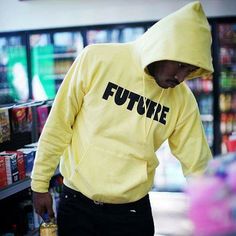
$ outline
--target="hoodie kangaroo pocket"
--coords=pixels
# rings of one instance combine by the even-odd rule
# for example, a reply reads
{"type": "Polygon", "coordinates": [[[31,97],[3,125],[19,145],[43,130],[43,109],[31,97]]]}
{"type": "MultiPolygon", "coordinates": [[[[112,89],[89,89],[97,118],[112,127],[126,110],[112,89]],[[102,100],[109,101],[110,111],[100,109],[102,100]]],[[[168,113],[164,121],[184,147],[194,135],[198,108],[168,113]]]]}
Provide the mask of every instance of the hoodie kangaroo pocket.
{"type": "Polygon", "coordinates": [[[131,156],[123,154],[124,155],[119,155],[113,152],[91,145],[76,168],[74,173],[71,177],[71,180],[76,187],[82,192],[91,196],[96,196],[101,196],[118,197],[139,185],[143,183],[147,180],[147,162],[131,156]]]}

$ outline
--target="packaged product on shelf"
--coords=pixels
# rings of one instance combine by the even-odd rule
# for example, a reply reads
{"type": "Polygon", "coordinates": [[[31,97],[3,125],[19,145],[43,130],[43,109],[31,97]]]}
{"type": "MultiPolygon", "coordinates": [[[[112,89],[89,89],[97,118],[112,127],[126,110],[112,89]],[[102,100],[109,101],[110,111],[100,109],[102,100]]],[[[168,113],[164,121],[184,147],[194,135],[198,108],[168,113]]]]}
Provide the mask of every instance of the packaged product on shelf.
{"type": "Polygon", "coordinates": [[[236,114],[233,114],[233,131],[236,132],[236,114]]]}
{"type": "Polygon", "coordinates": [[[233,114],[228,114],[228,117],[226,127],[226,131],[229,135],[233,130],[233,114]]]}
{"type": "Polygon", "coordinates": [[[19,174],[19,180],[21,180],[25,178],[26,176],[25,163],[24,156],[23,152],[17,151],[5,151],[5,153],[14,154],[16,154],[17,162],[17,166],[19,174]]]}
{"type": "Polygon", "coordinates": [[[48,115],[48,106],[46,105],[42,105],[44,106],[38,106],[37,108],[38,124],[38,129],[39,133],[41,133],[47,119],[48,115]]]}
{"type": "Polygon", "coordinates": [[[10,154],[6,153],[0,153],[0,156],[4,158],[3,159],[5,163],[7,178],[7,183],[8,185],[13,183],[19,180],[19,174],[17,164],[17,155],[14,153],[10,154]]]}
{"type": "Polygon", "coordinates": [[[222,134],[225,134],[226,132],[227,117],[227,115],[223,113],[222,112],[221,118],[220,129],[222,134]]]}
{"type": "Polygon", "coordinates": [[[231,64],[231,52],[229,51],[232,51],[228,48],[221,47],[220,50],[220,63],[224,65],[231,64]]]}
{"type": "Polygon", "coordinates": [[[227,151],[230,152],[235,152],[236,150],[236,134],[234,131],[228,138],[225,142],[226,143],[227,151]]]}
{"type": "Polygon", "coordinates": [[[24,156],[25,168],[26,176],[30,176],[31,174],[31,173],[33,166],[34,160],[35,158],[36,148],[22,148],[17,150],[18,151],[22,152],[24,156]]]}
{"type": "Polygon", "coordinates": [[[234,24],[231,24],[226,23],[222,24],[219,24],[218,28],[219,32],[219,38],[222,44],[231,44],[236,41],[236,37],[234,28],[234,24]]]}
{"type": "Polygon", "coordinates": [[[10,139],[10,125],[8,109],[5,109],[1,108],[0,111],[0,143],[2,143],[6,141],[9,141],[10,139]]]}
{"type": "Polygon", "coordinates": [[[212,79],[213,81],[212,75],[208,75],[208,76],[203,77],[202,82],[202,86],[203,92],[204,92],[208,93],[213,91],[213,84],[212,79]]]}
{"type": "Polygon", "coordinates": [[[2,156],[0,156],[0,188],[6,187],[8,183],[7,182],[7,175],[5,162],[5,158],[2,156]]]}
{"type": "Polygon", "coordinates": [[[233,94],[232,97],[231,103],[231,107],[232,111],[236,112],[236,94],[233,94]]]}
{"type": "Polygon", "coordinates": [[[32,111],[31,107],[18,107],[10,109],[11,119],[13,133],[17,133],[30,132],[32,129],[32,111]]]}
{"type": "Polygon", "coordinates": [[[203,124],[207,140],[210,147],[213,145],[213,122],[209,121],[203,121],[203,124]]]}

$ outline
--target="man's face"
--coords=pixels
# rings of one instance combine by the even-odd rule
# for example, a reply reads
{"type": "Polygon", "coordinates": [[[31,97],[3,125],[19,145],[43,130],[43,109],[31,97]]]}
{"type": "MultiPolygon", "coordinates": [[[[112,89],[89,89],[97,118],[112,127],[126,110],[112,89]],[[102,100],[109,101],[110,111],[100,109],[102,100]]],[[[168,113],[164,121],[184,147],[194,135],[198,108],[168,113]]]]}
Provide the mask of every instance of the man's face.
{"type": "Polygon", "coordinates": [[[185,80],[185,79],[189,74],[198,69],[198,67],[189,64],[177,62],[176,61],[162,60],[164,61],[160,61],[152,63],[148,68],[152,76],[154,76],[156,83],[161,87],[165,89],[169,88],[173,88],[178,85],[185,80]]]}

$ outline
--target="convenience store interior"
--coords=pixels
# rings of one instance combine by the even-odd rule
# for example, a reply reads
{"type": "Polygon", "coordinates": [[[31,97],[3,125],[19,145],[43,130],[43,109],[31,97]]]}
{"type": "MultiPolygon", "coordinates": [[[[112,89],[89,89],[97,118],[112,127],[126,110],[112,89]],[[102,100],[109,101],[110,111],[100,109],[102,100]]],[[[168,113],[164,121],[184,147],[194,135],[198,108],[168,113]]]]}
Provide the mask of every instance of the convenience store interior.
{"type": "MultiPolygon", "coordinates": [[[[0,7],[0,152],[20,150],[23,154],[19,159],[24,160],[23,170],[18,169],[14,178],[6,183],[0,179],[0,218],[0,236],[13,235],[23,236],[38,235],[38,229],[42,221],[34,211],[30,186],[30,175],[39,138],[58,89],[66,73],[75,59],[85,46],[96,43],[123,43],[135,40],[157,21],[187,4],[194,1],[190,0],[137,0],[125,1],[89,0],[2,0],[0,7]]],[[[201,183],[208,183],[208,176],[224,176],[224,182],[229,175],[225,172],[235,173],[236,149],[236,5],[236,0],[201,0],[202,5],[210,24],[212,32],[212,51],[214,74],[203,78],[198,78],[187,82],[197,100],[206,137],[215,162],[211,164],[208,174],[202,176],[201,183]]],[[[201,222],[197,222],[195,214],[188,209],[194,194],[191,188],[187,194],[188,183],[183,175],[180,163],[171,153],[166,141],[156,153],[160,163],[157,168],[154,184],[150,194],[155,226],[155,235],[183,236],[200,235],[196,233],[196,225],[204,227],[209,222],[214,225],[206,229],[204,236],[213,236],[236,235],[236,187],[226,193],[218,203],[222,203],[221,207],[210,197],[221,193],[222,189],[229,188],[214,182],[215,186],[203,197],[208,190],[206,185],[199,186],[199,182],[191,185],[196,188],[202,201],[198,207],[206,207],[209,215],[213,212],[229,218],[227,227],[221,227],[222,220],[209,218],[203,213],[201,222]],[[223,203],[227,203],[231,207],[226,207],[223,203]]],[[[58,171],[51,181],[50,188],[54,201],[54,209],[56,210],[62,183],[62,178],[58,171]]],[[[2,170],[0,158],[0,175],[2,170]]]]}

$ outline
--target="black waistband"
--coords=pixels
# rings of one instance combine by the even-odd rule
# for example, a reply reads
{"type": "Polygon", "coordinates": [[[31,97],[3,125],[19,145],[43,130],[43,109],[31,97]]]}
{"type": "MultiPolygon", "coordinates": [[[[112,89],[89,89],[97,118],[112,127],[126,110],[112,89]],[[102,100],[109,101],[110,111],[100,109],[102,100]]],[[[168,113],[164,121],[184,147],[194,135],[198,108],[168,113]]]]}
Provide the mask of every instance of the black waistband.
{"type": "Polygon", "coordinates": [[[106,203],[95,201],[87,197],[80,192],[74,190],[70,188],[65,185],[63,185],[63,193],[65,194],[69,193],[70,194],[75,198],[76,198],[80,199],[89,204],[103,206],[111,208],[116,208],[120,207],[123,208],[127,208],[134,207],[134,208],[138,207],[142,207],[150,204],[149,200],[149,196],[148,194],[139,200],[138,200],[134,202],[124,203],[120,204],[110,203],[106,203]]]}

